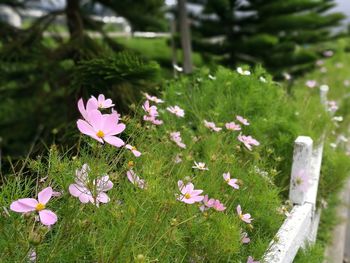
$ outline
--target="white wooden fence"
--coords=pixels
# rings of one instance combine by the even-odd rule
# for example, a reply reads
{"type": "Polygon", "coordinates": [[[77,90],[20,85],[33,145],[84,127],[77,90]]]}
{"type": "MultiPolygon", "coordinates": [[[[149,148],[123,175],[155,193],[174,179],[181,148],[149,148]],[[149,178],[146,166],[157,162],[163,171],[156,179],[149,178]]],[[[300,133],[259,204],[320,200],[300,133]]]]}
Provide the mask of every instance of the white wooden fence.
{"type": "MultiPolygon", "coordinates": [[[[263,257],[263,262],[270,263],[292,263],[299,249],[315,242],[321,213],[321,209],[316,207],[316,203],[319,179],[322,160],[323,148],[323,136],[316,146],[310,137],[300,136],[295,140],[289,194],[289,198],[293,204],[293,207],[289,217],[284,221],[263,257]]],[[[327,96],[328,88],[324,87],[320,90],[321,103],[326,106],[327,102],[327,96]]]]}

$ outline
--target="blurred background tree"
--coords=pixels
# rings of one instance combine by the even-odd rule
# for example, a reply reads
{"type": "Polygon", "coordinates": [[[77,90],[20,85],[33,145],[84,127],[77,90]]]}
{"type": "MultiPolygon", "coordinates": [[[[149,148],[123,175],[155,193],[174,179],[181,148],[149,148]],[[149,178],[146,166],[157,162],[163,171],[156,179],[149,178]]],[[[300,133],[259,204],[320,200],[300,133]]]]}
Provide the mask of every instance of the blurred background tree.
{"type": "Polygon", "coordinates": [[[315,44],[331,40],[336,37],[330,30],[338,25],[345,15],[338,13],[327,13],[336,3],[332,0],[249,0],[245,1],[237,0],[189,0],[198,5],[202,12],[193,12],[194,42],[194,49],[204,53],[208,60],[213,59],[227,65],[233,66],[238,63],[261,63],[271,71],[278,75],[286,71],[296,74],[304,71],[314,66],[314,62],[319,58],[320,53],[315,44]]]}
{"type": "MultiPolygon", "coordinates": [[[[103,23],[104,19],[124,17],[131,26],[131,30],[164,30],[166,23],[164,16],[164,2],[160,0],[124,0],[120,1],[104,0],[89,1],[85,0],[41,1],[0,0],[1,10],[9,9],[25,18],[29,13],[32,19],[23,21],[21,28],[7,19],[0,19],[0,124],[2,148],[4,154],[17,158],[27,154],[33,142],[43,141],[39,146],[52,141],[69,143],[74,130],[75,120],[78,116],[75,103],[79,97],[102,93],[118,101],[117,110],[126,112],[130,103],[136,101],[140,96],[140,91],[153,88],[159,76],[159,67],[157,63],[150,61],[130,52],[114,37],[110,37],[107,33],[110,29],[103,23]],[[91,33],[100,34],[98,38],[91,37],[91,33]]],[[[39,148],[34,148],[31,153],[39,152],[39,148]]]]}

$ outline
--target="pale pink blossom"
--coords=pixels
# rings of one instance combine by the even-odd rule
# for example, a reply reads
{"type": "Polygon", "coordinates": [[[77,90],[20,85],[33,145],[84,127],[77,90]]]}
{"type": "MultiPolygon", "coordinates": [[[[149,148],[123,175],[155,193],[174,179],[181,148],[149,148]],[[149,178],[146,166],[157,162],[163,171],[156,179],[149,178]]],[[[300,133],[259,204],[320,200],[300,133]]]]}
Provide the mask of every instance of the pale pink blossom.
{"type": "Polygon", "coordinates": [[[222,128],[218,127],[217,128],[214,122],[209,122],[205,120],[204,121],[204,125],[208,128],[213,131],[218,132],[222,130],[222,128]]]}
{"type": "Polygon", "coordinates": [[[332,100],[334,101],[327,101],[328,109],[328,111],[332,112],[336,112],[339,108],[339,107],[336,101],[332,100]]]}
{"type": "Polygon", "coordinates": [[[178,182],[178,186],[181,193],[178,197],[177,200],[181,201],[188,204],[192,204],[194,203],[203,201],[204,197],[205,196],[199,195],[204,191],[202,190],[194,190],[194,186],[192,183],[184,184],[183,181],[179,180],[178,182]]]}
{"type": "Polygon", "coordinates": [[[155,125],[159,125],[163,124],[163,121],[156,118],[159,116],[159,115],[157,107],[155,105],[151,106],[150,105],[148,100],[146,100],[142,107],[144,109],[147,114],[143,116],[144,121],[148,121],[155,125]]]}
{"type": "Polygon", "coordinates": [[[111,200],[105,192],[113,188],[113,183],[109,180],[109,176],[105,175],[98,178],[91,181],[88,175],[90,168],[87,164],[84,164],[81,170],[78,169],[76,170],[75,183],[69,186],[69,191],[71,195],[78,198],[81,203],[87,203],[89,202],[99,207],[99,203],[107,203],[111,200]]]}
{"type": "Polygon", "coordinates": [[[34,249],[30,249],[30,251],[28,253],[28,260],[31,262],[36,262],[37,256],[37,255],[34,249]]]}
{"type": "Polygon", "coordinates": [[[116,136],[115,135],[119,134],[125,130],[125,124],[119,123],[119,116],[115,113],[107,114],[103,114],[97,110],[92,110],[87,112],[89,121],[84,120],[80,119],[77,122],[77,126],[80,132],[89,136],[98,141],[102,143],[106,142],[114,146],[119,147],[123,146],[124,144],[123,140],[116,136]]]}
{"type": "Polygon", "coordinates": [[[252,150],[252,146],[257,146],[261,144],[256,140],[250,136],[246,136],[241,134],[238,135],[238,140],[243,143],[246,147],[247,149],[251,151],[252,150]]]}
{"type": "Polygon", "coordinates": [[[246,232],[242,232],[241,235],[241,242],[244,244],[246,244],[250,242],[250,238],[249,238],[247,233],[246,232]]]}
{"type": "Polygon", "coordinates": [[[226,129],[234,131],[238,131],[242,129],[241,128],[240,125],[235,123],[236,122],[230,122],[225,124],[226,129]]]}
{"type": "Polygon", "coordinates": [[[171,132],[170,135],[170,139],[176,143],[179,147],[185,149],[186,147],[186,146],[182,141],[181,135],[180,132],[171,132]]]}
{"type": "Polygon", "coordinates": [[[147,187],[145,180],[139,178],[141,177],[137,176],[133,170],[129,170],[128,172],[127,170],[127,177],[130,182],[136,186],[142,189],[146,189],[147,187]]]}
{"type": "Polygon", "coordinates": [[[95,107],[99,109],[105,109],[110,108],[116,105],[111,101],[113,100],[109,99],[106,99],[104,95],[103,94],[99,94],[98,98],[95,98],[93,95],[89,100],[94,106],[95,107]]]}
{"type": "Polygon", "coordinates": [[[318,83],[314,80],[307,80],[305,84],[307,87],[311,88],[315,88],[317,84],[318,83]]]}
{"type": "Polygon", "coordinates": [[[304,169],[302,169],[296,173],[292,179],[292,185],[297,188],[303,192],[305,192],[308,190],[309,186],[309,177],[307,173],[304,169]]]}
{"type": "Polygon", "coordinates": [[[260,263],[260,261],[255,261],[253,257],[249,256],[247,260],[247,263],[260,263]]]}
{"type": "Polygon", "coordinates": [[[243,214],[242,209],[241,211],[241,207],[239,204],[236,209],[237,211],[237,213],[240,219],[246,223],[250,224],[253,219],[252,219],[250,214],[246,213],[248,214],[243,214]]]}
{"type": "Polygon", "coordinates": [[[323,52],[323,55],[326,57],[332,57],[334,54],[335,53],[331,50],[327,50],[323,52]]]}
{"type": "Polygon", "coordinates": [[[155,96],[152,96],[147,93],[144,93],[145,96],[147,100],[154,102],[158,104],[159,103],[164,103],[164,100],[160,99],[155,96]]]}
{"type": "Polygon", "coordinates": [[[174,114],[178,117],[184,117],[185,113],[184,110],[179,107],[180,106],[174,105],[176,106],[170,106],[166,108],[168,111],[174,114]]]}
{"type": "Polygon", "coordinates": [[[149,100],[146,100],[143,105],[142,107],[144,110],[148,115],[148,116],[155,117],[159,115],[158,112],[158,110],[156,106],[155,105],[151,106],[150,107],[149,100]]]}
{"type": "Polygon", "coordinates": [[[98,109],[97,105],[94,104],[91,99],[88,100],[86,106],[85,108],[85,106],[82,98],[80,98],[78,102],[78,107],[79,111],[84,119],[85,121],[89,122],[89,119],[88,112],[92,110],[96,110],[98,109]]]}
{"type": "Polygon", "coordinates": [[[236,119],[244,125],[249,126],[247,125],[251,125],[250,124],[247,119],[246,119],[243,117],[238,115],[237,114],[236,119]]]}
{"type": "Polygon", "coordinates": [[[216,199],[213,204],[213,206],[212,206],[214,210],[219,211],[224,211],[226,208],[220,201],[216,199]]]}
{"type": "Polygon", "coordinates": [[[229,185],[235,189],[239,189],[239,185],[237,184],[238,180],[239,179],[231,179],[230,174],[228,171],[227,173],[223,173],[223,177],[224,179],[227,183],[229,185]]]}
{"type": "Polygon", "coordinates": [[[49,226],[55,224],[57,220],[57,215],[53,212],[50,210],[46,209],[46,205],[51,198],[52,197],[52,193],[53,191],[51,187],[47,187],[40,192],[38,194],[38,200],[31,198],[25,198],[15,201],[10,205],[10,209],[13,211],[20,213],[38,212],[40,221],[43,225],[45,225],[49,226]]]}
{"type": "Polygon", "coordinates": [[[138,149],[134,146],[130,146],[132,145],[128,144],[124,147],[128,149],[133,153],[135,157],[139,157],[141,156],[141,152],[137,150],[138,149]]]}
{"type": "Polygon", "coordinates": [[[207,210],[212,207],[215,200],[213,199],[209,199],[208,195],[205,195],[202,201],[203,204],[201,205],[199,209],[203,212],[207,210]]]}
{"type": "Polygon", "coordinates": [[[194,166],[192,166],[192,168],[200,170],[209,170],[206,166],[206,164],[202,162],[198,162],[198,164],[195,160],[194,162],[194,166]]]}

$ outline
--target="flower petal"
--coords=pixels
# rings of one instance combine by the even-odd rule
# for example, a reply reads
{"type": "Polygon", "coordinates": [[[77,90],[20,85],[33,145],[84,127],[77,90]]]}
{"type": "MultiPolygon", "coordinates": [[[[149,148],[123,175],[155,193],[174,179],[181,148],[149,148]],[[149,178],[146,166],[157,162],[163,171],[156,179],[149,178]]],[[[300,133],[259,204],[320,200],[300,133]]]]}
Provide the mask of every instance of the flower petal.
{"type": "Polygon", "coordinates": [[[57,221],[57,215],[53,212],[50,210],[45,210],[39,211],[39,217],[42,224],[47,225],[52,225],[56,223],[57,221]]]}
{"type": "Polygon", "coordinates": [[[49,201],[52,196],[52,193],[53,191],[51,187],[48,187],[42,190],[42,191],[38,193],[38,199],[39,203],[45,204],[49,201]]]}
{"type": "Polygon", "coordinates": [[[124,145],[124,141],[119,138],[115,136],[105,136],[104,139],[106,142],[110,144],[119,148],[120,147],[124,145]]]}
{"type": "Polygon", "coordinates": [[[13,202],[10,206],[10,208],[11,210],[16,212],[23,213],[34,211],[35,211],[35,208],[38,203],[39,202],[35,199],[31,198],[24,198],[13,202]]]}

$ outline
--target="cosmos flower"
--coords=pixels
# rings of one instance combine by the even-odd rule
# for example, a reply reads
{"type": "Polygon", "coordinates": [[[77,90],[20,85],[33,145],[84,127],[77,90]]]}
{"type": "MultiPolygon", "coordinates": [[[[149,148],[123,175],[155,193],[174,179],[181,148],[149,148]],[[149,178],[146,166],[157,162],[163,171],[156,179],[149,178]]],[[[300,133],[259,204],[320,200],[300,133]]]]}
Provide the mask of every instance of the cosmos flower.
{"type": "Polygon", "coordinates": [[[307,87],[311,88],[315,88],[317,84],[318,83],[314,80],[307,80],[305,84],[307,87]]]}
{"type": "Polygon", "coordinates": [[[135,157],[139,157],[141,156],[141,152],[137,150],[138,149],[134,146],[130,146],[132,145],[128,144],[124,147],[128,149],[133,153],[135,157]]]}
{"type": "Polygon", "coordinates": [[[141,189],[146,189],[147,187],[145,180],[139,178],[141,177],[137,176],[133,170],[129,170],[128,172],[127,170],[127,177],[130,182],[141,189]]]}
{"type": "Polygon", "coordinates": [[[125,130],[125,124],[119,123],[119,118],[117,113],[106,114],[102,114],[99,110],[92,110],[87,112],[89,121],[84,120],[80,119],[77,122],[77,126],[80,132],[89,136],[98,141],[102,143],[106,142],[114,146],[119,147],[124,146],[124,141],[115,135],[119,134],[125,130]]]}
{"type": "Polygon", "coordinates": [[[76,170],[75,183],[69,186],[69,191],[71,195],[78,198],[81,203],[87,203],[89,202],[99,207],[99,203],[107,203],[111,200],[105,192],[113,188],[113,183],[109,180],[109,176],[105,175],[96,179],[92,180],[92,183],[90,183],[90,179],[88,175],[90,168],[87,164],[84,164],[81,170],[78,169],[76,170]]]}
{"type": "Polygon", "coordinates": [[[292,182],[293,186],[304,192],[306,192],[309,186],[309,179],[308,175],[305,170],[301,169],[303,170],[298,171],[294,176],[292,180],[292,182]]]}
{"type": "Polygon", "coordinates": [[[250,125],[250,124],[247,119],[246,119],[241,116],[237,115],[236,118],[236,119],[244,125],[246,126],[250,125]]]}
{"type": "Polygon", "coordinates": [[[247,260],[247,263],[260,263],[260,261],[255,261],[253,257],[249,256],[247,260]]]}
{"type": "Polygon", "coordinates": [[[206,164],[202,162],[198,162],[198,164],[195,160],[194,162],[194,166],[192,166],[192,168],[200,170],[209,170],[206,166],[206,164]]]}
{"type": "Polygon", "coordinates": [[[237,184],[238,180],[239,179],[232,179],[230,178],[230,174],[228,171],[227,173],[223,173],[223,177],[224,179],[227,183],[229,185],[235,189],[239,189],[239,185],[237,184]]]}
{"type": "Polygon", "coordinates": [[[88,104],[90,100],[90,103],[96,108],[101,109],[105,109],[110,108],[116,105],[114,104],[113,104],[111,99],[105,99],[105,96],[102,94],[101,94],[97,97],[99,98],[94,98],[96,97],[92,96],[91,97],[88,102],[88,104]]]}
{"type": "Polygon", "coordinates": [[[57,220],[57,215],[53,212],[50,210],[46,209],[46,206],[49,200],[51,199],[53,191],[51,187],[47,187],[38,193],[38,200],[31,198],[26,198],[20,199],[11,203],[10,208],[12,211],[20,213],[38,212],[40,221],[43,225],[49,226],[55,224],[57,220]]]}
{"type": "Polygon", "coordinates": [[[250,214],[246,213],[248,214],[243,214],[241,208],[241,207],[239,204],[236,209],[237,211],[237,213],[240,219],[246,223],[250,224],[253,219],[252,219],[250,214]]]}
{"type": "Polygon", "coordinates": [[[164,103],[164,100],[157,98],[159,97],[149,95],[148,93],[144,93],[145,96],[147,100],[157,103],[157,104],[164,103]]]}
{"type": "Polygon", "coordinates": [[[250,242],[250,238],[249,238],[247,233],[246,232],[242,232],[241,235],[241,242],[244,244],[246,244],[250,242]]]}
{"type": "Polygon", "coordinates": [[[234,131],[238,131],[242,129],[241,128],[240,125],[235,123],[236,122],[229,122],[231,123],[226,123],[225,125],[226,129],[234,131]]]}
{"type": "Polygon", "coordinates": [[[179,107],[180,106],[174,105],[176,106],[171,106],[167,107],[167,110],[172,113],[174,114],[178,117],[184,117],[185,113],[184,110],[179,107]]]}
{"type": "Polygon", "coordinates": [[[209,122],[205,120],[204,121],[204,125],[208,128],[213,131],[218,132],[222,130],[222,128],[218,127],[217,128],[214,122],[209,122]]]}
{"type": "Polygon", "coordinates": [[[250,136],[246,136],[241,134],[239,134],[238,139],[240,141],[244,144],[247,149],[251,151],[252,150],[252,146],[257,146],[261,144],[256,140],[250,136]]]}
{"type": "Polygon", "coordinates": [[[170,135],[170,139],[176,143],[179,147],[184,149],[185,147],[186,149],[186,145],[182,142],[182,140],[180,132],[171,132],[170,135]]]}
{"type": "Polygon", "coordinates": [[[179,180],[178,183],[178,187],[181,193],[182,194],[178,196],[177,200],[181,201],[188,204],[192,204],[194,203],[203,201],[204,197],[205,196],[199,195],[204,191],[202,190],[194,190],[194,185],[191,183],[184,185],[183,181],[179,180]]]}

